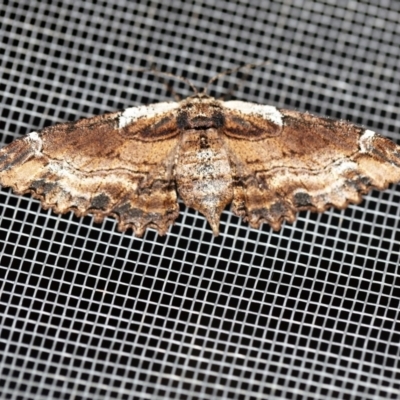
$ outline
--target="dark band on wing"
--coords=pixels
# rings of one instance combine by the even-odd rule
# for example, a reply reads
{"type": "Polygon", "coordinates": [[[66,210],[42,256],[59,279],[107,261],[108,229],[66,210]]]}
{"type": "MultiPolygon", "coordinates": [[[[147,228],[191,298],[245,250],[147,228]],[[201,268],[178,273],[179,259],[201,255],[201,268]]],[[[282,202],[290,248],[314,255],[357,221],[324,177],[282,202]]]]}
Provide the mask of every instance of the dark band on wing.
{"type": "Polygon", "coordinates": [[[225,124],[223,133],[236,139],[251,140],[259,140],[271,137],[275,137],[280,135],[282,127],[269,120],[255,114],[242,116],[238,113],[237,113],[231,111],[226,113],[225,118],[225,124]]]}

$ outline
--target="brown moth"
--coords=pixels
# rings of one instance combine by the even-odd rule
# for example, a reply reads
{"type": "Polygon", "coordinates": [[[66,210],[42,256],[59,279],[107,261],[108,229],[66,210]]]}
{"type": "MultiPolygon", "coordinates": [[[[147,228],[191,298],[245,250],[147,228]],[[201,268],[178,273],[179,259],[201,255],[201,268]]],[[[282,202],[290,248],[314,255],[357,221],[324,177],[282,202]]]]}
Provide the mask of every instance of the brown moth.
{"type": "Polygon", "coordinates": [[[179,210],[177,199],[178,193],[186,205],[202,213],[211,225],[214,235],[218,235],[221,211],[231,202],[231,211],[255,228],[266,222],[275,230],[279,230],[283,221],[294,222],[297,212],[304,210],[322,212],[331,207],[344,208],[350,203],[360,203],[362,195],[373,189],[386,189],[389,184],[400,181],[400,146],[374,132],[343,121],[322,118],[309,114],[241,101],[219,101],[202,92],[179,102],[165,102],[130,108],[126,110],[48,127],[16,140],[0,150],[0,185],[10,187],[18,194],[30,193],[41,201],[43,208],[52,208],[57,214],[72,211],[78,216],[93,214],[96,223],[111,215],[117,219],[120,232],[132,228],[138,237],[148,228],[156,229],[163,236],[178,216],[179,210]]]}

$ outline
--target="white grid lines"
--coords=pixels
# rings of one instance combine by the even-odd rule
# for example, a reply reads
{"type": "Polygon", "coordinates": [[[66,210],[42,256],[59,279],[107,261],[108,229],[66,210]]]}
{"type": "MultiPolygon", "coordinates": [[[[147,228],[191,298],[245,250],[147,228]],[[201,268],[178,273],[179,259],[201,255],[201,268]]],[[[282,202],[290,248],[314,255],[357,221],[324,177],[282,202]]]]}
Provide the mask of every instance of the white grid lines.
{"type": "MultiPolygon", "coordinates": [[[[79,220],[72,213],[60,216],[40,209],[40,204],[29,196],[20,197],[3,188],[0,198],[0,397],[14,400],[56,398],[99,399],[265,399],[302,398],[395,399],[400,396],[400,227],[399,186],[391,186],[385,193],[371,192],[362,204],[321,214],[301,213],[293,226],[285,223],[281,232],[272,232],[268,226],[253,230],[227,210],[222,213],[221,236],[214,238],[204,217],[182,205],[180,217],[164,238],[149,230],[142,239],[118,232],[112,217],[97,225],[90,216],[79,220]]],[[[155,63],[158,69],[186,76],[200,89],[217,72],[250,62],[271,61],[268,66],[219,79],[209,90],[220,97],[237,82],[239,88],[231,94],[237,99],[346,119],[400,141],[399,100],[400,89],[399,60],[400,8],[395,1],[372,2],[300,1],[178,1],[170,3],[153,0],[143,3],[120,0],[98,4],[94,2],[6,1],[0,7],[2,37],[0,66],[1,144],[47,125],[141,104],[171,100],[171,94],[155,75],[136,73],[134,69],[155,63]]],[[[193,94],[189,86],[167,79],[182,97],[193,94]]]]}

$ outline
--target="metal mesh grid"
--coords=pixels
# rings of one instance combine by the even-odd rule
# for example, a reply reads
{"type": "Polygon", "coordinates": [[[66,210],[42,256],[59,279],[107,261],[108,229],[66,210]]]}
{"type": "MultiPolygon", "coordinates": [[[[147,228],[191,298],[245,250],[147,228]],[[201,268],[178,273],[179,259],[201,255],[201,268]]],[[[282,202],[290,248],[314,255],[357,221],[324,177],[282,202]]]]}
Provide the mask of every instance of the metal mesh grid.
{"type": "MultiPolygon", "coordinates": [[[[295,224],[274,233],[265,225],[260,231],[250,229],[228,211],[223,212],[220,237],[214,238],[203,217],[182,205],[182,215],[165,238],[149,231],[142,240],[116,231],[112,218],[99,225],[88,218],[79,219],[70,214],[60,216],[41,209],[39,203],[28,196],[16,196],[4,188],[1,192],[0,255],[1,305],[0,399],[145,399],[149,398],[210,399],[300,398],[395,399],[400,397],[399,342],[399,189],[391,186],[386,192],[372,192],[363,203],[341,212],[333,209],[322,215],[302,213],[295,224]]],[[[160,69],[189,77],[200,88],[214,73],[245,63],[271,59],[270,67],[220,79],[210,93],[219,97],[238,81],[241,87],[233,94],[238,99],[313,112],[362,124],[396,140],[400,139],[399,103],[400,5],[395,1],[282,1],[160,1],[60,2],[25,0],[0,3],[1,42],[1,138],[3,143],[44,126],[141,104],[172,99],[155,77],[130,70],[154,62],[160,69]]],[[[184,96],[192,94],[189,87],[174,81],[174,88],[184,96]]]]}

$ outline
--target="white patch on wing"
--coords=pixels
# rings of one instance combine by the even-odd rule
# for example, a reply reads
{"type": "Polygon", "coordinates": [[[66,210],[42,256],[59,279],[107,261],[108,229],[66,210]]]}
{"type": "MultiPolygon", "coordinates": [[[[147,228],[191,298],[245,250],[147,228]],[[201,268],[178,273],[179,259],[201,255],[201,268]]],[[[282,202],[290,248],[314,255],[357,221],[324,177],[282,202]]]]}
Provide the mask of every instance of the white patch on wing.
{"type": "Polygon", "coordinates": [[[39,140],[39,134],[35,131],[32,132],[27,135],[30,140],[35,141],[39,140]]]}
{"type": "Polygon", "coordinates": [[[69,172],[69,168],[68,164],[64,161],[62,165],[61,162],[57,161],[51,161],[47,166],[48,169],[51,173],[60,175],[61,176],[65,176],[69,172]]]}
{"type": "Polygon", "coordinates": [[[42,140],[39,135],[38,132],[34,131],[30,133],[25,137],[25,139],[26,141],[30,143],[31,147],[36,151],[34,152],[41,152],[42,148],[42,140]]]}
{"type": "Polygon", "coordinates": [[[366,129],[364,132],[361,136],[359,140],[360,147],[360,151],[364,153],[369,151],[370,150],[373,139],[376,134],[374,131],[366,129]]]}
{"type": "Polygon", "coordinates": [[[268,105],[262,105],[254,103],[239,101],[228,101],[223,103],[224,107],[233,110],[238,111],[244,114],[255,114],[274,123],[279,126],[283,126],[282,115],[276,107],[268,105]]]}
{"type": "Polygon", "coordinates": [[[179,108],[179,104],[175,102],[164,102],[160,103],[157,103],[146,106],[140,106],[128,108],[122,112],[119,118],[119,128],[123,128],[128,125],[134,122],[140,118],[150,118],[155,116],[161,114],[167,113],[175,109],[179,108]]]}
{"type": "Polygon", "coordinates": [[[358,167],[356,162],[352,161],[344,160],[342,160],[338,162],[333,166],[332,167],[336,173],[341,174],[348,170],[351,171],[357,171],[357,169],[358,167]]]}

